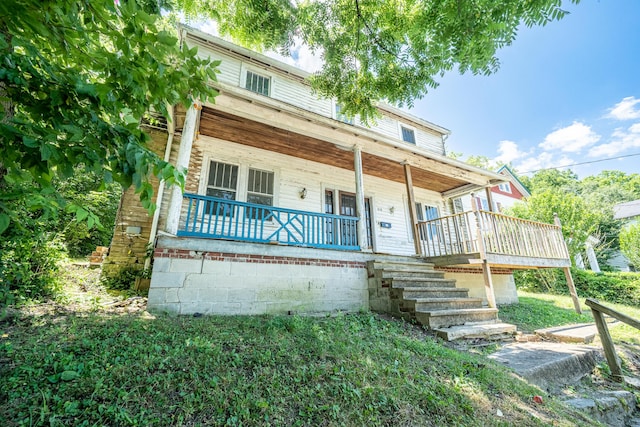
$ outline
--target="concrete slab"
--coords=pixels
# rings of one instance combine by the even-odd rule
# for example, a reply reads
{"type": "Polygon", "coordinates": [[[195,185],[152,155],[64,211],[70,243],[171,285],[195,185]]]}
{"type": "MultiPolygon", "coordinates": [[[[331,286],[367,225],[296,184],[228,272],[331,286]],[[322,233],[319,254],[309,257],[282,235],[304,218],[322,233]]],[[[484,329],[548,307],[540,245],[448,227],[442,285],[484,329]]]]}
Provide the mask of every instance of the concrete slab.
{"type": "Polygon", "coordinates": [[[551,391],[566,385],[575,383],[591,372],[594,368],[603,358],[600,350],[593,347],[544,342],[511,343],[487,357],[511,368],[520,376],[544,390],[551,391]]]}
{"type": "Polygon", "coordinates": [[[567,343],[582,343],[587,344],[592,342],[597,334],[597,329],[595,324],[578,324],[574,325],[567,325],[535,330],[535,333],[546,338],[567,343]]]}
{"type": "Polygon", "coordinates": [[[463,338],[485,338],[490,339],[497,336],[501,337],[507,335],[513,336],[516,332],[516,326],[514,325],[503,323],[490,323],[486,324],[475,324],[455,326],[444,328],[439,328],[434,331],[437,336],[447,341],[451,341],[463,338]]]}

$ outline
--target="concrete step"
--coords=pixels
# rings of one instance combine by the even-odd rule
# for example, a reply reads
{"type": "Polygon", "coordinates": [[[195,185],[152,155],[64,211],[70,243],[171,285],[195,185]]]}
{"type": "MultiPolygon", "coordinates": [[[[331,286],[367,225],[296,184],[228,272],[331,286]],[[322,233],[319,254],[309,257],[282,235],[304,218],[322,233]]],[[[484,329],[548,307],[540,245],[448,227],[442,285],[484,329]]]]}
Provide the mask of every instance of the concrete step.
{"type": "Polygon", "coordinates": [[[491,308],[475,308],[471,309],[460,309],[446,310],[424,311],[415,311],[416,320],[423,325],[431,329],[462,325],[466,323],[485,322],[496,321],[498,310],[491,308]]]}
{"type": "Polygon", "coordinates": [[[512,336],[516,333],[517,329],[515,325],[493,321],[486,323],[481,323],[453,326],[445,328],[439,328],[434,331],[437,336],[447,341],[451,341],[459,339],[482,338],[491,339],[512,336]]]}
{"type": "Polygon", "coordinates": [[[416,287],[440,287],[444,288],[448,287],[455,288],[456,284],[455,279],[429,278],[395,278],[391,279],[385,279],[385,282],[390,281],[391,287],[395,288],[416,287]]]}
{"type": "Polygon", "coordinates": [[[458,309],[482,308],[483,299],[478,298],[408,298],[405,300],[407,304],[413,305],[414,310],[423,311],[445,310],[458,309]]]}
{"type": "Polygon", "coordinates": [[[392,298],[396,297],[404,299],[427,298],[468,298],[469,288],[434,287],[430,288],[422,287],[405,287],[398,289],[392,288],[390,294],[392,298]]]}
{"type": "Polygon", "coordinates": [[[595,367],[603,358],[599,350],[593,347],[545,342],[526,342],[506,345],[498,351],[488,356],[490,358],[511,368],[521,377],[547,391],[556,391],[565,386],[577,383],[582,377],[591,373],[595,367]]]}
{"type": "Polygon", "coordinates": [[[391,270],[385,269],[381,270],[383,279],[410,278],[444,278],[444,273],[432,270],[426,270],[422,271],[418,270],[391,270]]]}
{"type": "Polygon", "coordinates": [[[413,260],[404,262],[392,261],[381,261],[375,260],[369,262],[373,268],[383,270],[396,270],[400,271],[413,270],[427,270],[425,271],[433,270],[435,264],[426,262],[419,260],[413,260]]]}

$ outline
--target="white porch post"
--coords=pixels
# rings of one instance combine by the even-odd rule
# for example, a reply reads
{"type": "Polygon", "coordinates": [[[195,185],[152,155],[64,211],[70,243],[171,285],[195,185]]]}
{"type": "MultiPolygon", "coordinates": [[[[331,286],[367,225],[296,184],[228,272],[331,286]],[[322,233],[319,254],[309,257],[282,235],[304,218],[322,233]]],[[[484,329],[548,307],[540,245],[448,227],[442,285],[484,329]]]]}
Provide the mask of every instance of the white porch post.
{"type": "Polygon", "coordinates": [[[358,244],[362,250],[366,250],[368,246],[367,243],[367,234],[365,210],[365,203],[363,182],[362,159],[361,147],[355,145],[353,149],[354,155],[355,185],[356,183],[356,207],[358,219],[357,232],[358,240],[358,244]]]}
{"type": "MultiPolygon", "coordinates": [[[[177,169],[186,171],[188,167],[191,153],[192,145],[196,135],[198,118],[201,110],[201,104],[198,102],[193,102],[187,110],[177,157],[176,164],[177,169]]],[[[173,234],[177,234],[182,206],[183,195],[180,187],[176,185],[173,189],[168,209],[167,220],[167,232],[173,234]]]]}

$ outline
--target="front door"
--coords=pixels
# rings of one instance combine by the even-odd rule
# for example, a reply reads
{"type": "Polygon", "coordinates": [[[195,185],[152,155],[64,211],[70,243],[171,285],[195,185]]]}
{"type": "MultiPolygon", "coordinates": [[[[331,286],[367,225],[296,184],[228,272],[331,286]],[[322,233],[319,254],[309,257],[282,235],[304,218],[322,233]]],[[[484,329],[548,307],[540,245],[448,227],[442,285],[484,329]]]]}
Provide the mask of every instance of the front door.
{"type": "MultiPolygon", "coordinates": [[[[354,193],[339,192],[338,205],[338,211],[340,215],[348,216],[357,217],[356,201],[356,197],[354,193]]],[[[352,223],[346,224],[341,224],[339,232],[343,242],[351,242],[351,244],[357,245],[357,226],[352,223]]],[[[366,243],[367,247],[362,249],[372,248],[372,229],[370,209],[370,202],[369,198],[365,198],[365,219],[367,236],[366,243]]],[[[325,213],[333,213],[333,208],[334,192],[328,189],[325,194],[325,213]]],[[[337,231],[332,228],[331,233],[337,231]]]]}

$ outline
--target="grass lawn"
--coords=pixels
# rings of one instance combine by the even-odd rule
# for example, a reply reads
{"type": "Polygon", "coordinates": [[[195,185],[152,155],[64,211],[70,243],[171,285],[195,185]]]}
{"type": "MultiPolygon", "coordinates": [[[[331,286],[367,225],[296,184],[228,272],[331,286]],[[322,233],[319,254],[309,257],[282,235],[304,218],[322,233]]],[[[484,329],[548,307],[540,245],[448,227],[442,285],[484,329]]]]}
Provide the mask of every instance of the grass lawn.
{"type": "Polygon", "coordinates": [[[543,404],[533,403],[533,396],[543,393],[480,355],[450,350],[415,326],[366,313],[326,318],[306,318],[294,316],[224,317],[153,316],[143,311],[123,313],[98,308],[99,297],[94,295],[87,309],[80,309],[72,300],[65,305],[48,304],[43,311],[34,308],[17,311],[0,322],[0,426],[37,425],[120,425],[195,426],[199,425],[350,426],[477,426],[592,425],[592,421],[570,410],[554,398],[546,396],[543,404]]]}
{"type": "MultiPolygon", "coordinates": [[[[499,316],[503,321],[517,325],[519,330],[525,332],[532,332],[537,329],[580,323],[593,323],[593,317],[589,307],[584,304],[584,298],[580,299],[583,312],[582,316],[576,313],[570,296],[565,296],[518,291],[519,299],[519,304],[501,306],[499,316]]],[[[619,343],[625,342],[640,346],[640,331],[628,325],[620,323],[610,329],[613,340],[619,343]]],[[[640,319],[640,307],[620,304],[614,304],[601,301],[601,303],[636,319],[640,319]]]]}

